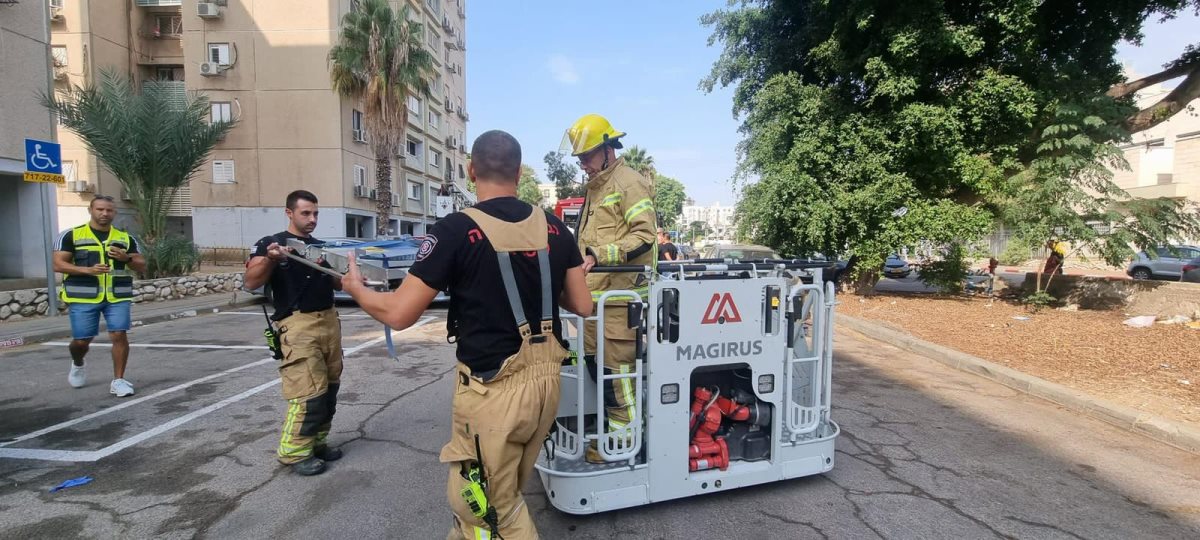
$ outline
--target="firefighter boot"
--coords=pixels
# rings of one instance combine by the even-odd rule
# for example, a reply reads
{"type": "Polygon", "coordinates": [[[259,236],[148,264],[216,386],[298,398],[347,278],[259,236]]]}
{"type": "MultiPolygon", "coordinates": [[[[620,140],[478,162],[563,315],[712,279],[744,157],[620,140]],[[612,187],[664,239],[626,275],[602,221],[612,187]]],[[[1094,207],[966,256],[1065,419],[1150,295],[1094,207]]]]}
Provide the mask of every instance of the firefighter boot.
{"type": "Polygon", "coordinates": [[[320,474],[325,471],[326,467],[324,461],[314,456],[313,456],[291,465],[292,468],[295,473],[304,476],[312,476],[320,474]]]}

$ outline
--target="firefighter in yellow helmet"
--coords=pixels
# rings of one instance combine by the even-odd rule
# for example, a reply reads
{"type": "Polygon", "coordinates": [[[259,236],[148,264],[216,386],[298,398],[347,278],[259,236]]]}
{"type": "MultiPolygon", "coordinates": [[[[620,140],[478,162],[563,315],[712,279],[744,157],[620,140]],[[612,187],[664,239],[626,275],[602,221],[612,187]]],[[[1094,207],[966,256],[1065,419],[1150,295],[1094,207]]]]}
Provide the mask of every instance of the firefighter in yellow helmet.
{"type": "MultiPolygon", "coordinates": [[[[587,273],[586,280],[595,302],[608,290],[633,290],[646,297],[649,291],[645,276],[637,273],[591,273],[593,266],[634,265],[654,266],[656,259],[656,214],[652,200],[653,189],[650,180],[627,165],[614,151],[623,147],[619,139],[626,134],[613,128],[606,118],[589,113],[576,121],[566,132],[561,150],[576,157],[586,176],[585,203],[581,210],[577,241],[584,258],[583,270],[587,273]]],[[[631,299],[610,299],[605,306],[603,366],[606,374],[633,372],[634,368],[637,332],[630,328],[627,305],[631,299]]],[[[631,378],[613,380],[605,386],[605,401],[609,431],[615,431],[640,418],[636,397],[637,388],[631,378]]],[[[594,324],[589,324],[585,332],[585,356],[595,376],[596,330],[594,324]]],[[[587,461],[595,463],[604,461],[593,445],[587,449],[587,461]]]]}

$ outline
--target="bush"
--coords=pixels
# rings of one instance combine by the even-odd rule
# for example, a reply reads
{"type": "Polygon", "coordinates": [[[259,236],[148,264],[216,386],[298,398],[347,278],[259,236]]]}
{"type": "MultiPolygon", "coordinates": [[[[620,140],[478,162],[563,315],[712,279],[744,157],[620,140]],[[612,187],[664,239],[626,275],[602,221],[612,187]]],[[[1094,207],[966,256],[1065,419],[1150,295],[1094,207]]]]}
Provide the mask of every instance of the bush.
{"type": "Polygon", "coordinates": [[[998,258],[1001,264],[1018,266],[1016,265],[1022,265],[1033,258],[1033,247],[1026,242],[1017,238],[1013,238],[1008,243],[1004,251],[998,258]]]}
{"type": "Polygon", "coordinates": [[[157,240],[154,244],[149,246],[146,252],[147,265],[145,274],[147,278],[174,277],[185,275],[196,270],[200,262],[200,253],[192,242],[180,236],[167,236],[157,240]]]}
{"type": "Polygon", "coordinates": [[[1031,311],[1036,312],[1057,302],[1057,298],[1044,291],[1040,291],[1028,295],[1023,298],[1023,301],[1031,311]]]}
{"type": "Polygon", "coordinates": [[[962,291],[964,281],[969,269],[969,263],[966,250],[963,246],[955,244],[945,248],[941,259],[927,263],[921,266],[918,278],[928,286],[933,287],[944,293],[957,293],[962,291]]]}

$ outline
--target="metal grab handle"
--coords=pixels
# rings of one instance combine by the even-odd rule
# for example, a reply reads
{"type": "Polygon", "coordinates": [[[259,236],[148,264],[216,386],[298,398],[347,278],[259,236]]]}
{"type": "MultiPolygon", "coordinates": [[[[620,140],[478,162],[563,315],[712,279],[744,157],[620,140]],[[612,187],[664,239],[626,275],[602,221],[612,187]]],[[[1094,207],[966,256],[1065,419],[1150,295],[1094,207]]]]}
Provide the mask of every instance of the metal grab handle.
{"type": "Polygon", "coordinates": [[[596,343],[597,385],[597,432],[594,436],[585,434],[585,440],[596,440],[598,453],[607,462],[627,460],[632,462],[641,448],[642,420],[644,393],[642,386],[642,374],[641,363],[635,356],[633,372],[607,375],[603,371],[605,362],[604,349],[605,306],[609,300],[626,298],[638,302],[642,302],[640,295],[634,291],[626,290],[611,290],[602,294],[596,303],[597,309],[596,343]],[[604,404],[604,386],[606,382],[620,379],[634,379],[634,407],[635,415],[625,427],[611,432],[607,430],[607,411],[604,404]],[[633,439],[629,445],[613,445],[620,448],[611,454],[607,444],[619,439],[633,439]]]}
{"type": "MultiPolygon", "coordinates": [[[[337,271],[320,265],[308,259],[294,254],[288,251],[284,248],[284,254],[290,259],[331,276],[340,279],[344,277],[344,274],[337,271]]],[[[373,281],[367,281],[363,282],[370,287],[383,287],[387,286],[387,282],[373,281]]]]}

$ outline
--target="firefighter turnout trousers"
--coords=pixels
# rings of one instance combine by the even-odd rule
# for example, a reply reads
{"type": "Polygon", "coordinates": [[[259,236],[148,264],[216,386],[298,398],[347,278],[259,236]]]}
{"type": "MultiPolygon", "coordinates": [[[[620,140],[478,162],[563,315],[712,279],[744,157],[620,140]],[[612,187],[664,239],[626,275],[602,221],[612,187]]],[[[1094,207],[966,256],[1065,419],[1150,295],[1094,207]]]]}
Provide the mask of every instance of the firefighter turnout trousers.
{"type": "Polygon", "coordinates": [[[284,356],[279,365],[283,396],[287,401],[287,410],[278,450],[278,458],[281,463],[292,464],[310,457],[316,447],[323,445],[330,430],[335,410],[343,364],[340,321],[334,307],[322,311],[306,313],[296,312],[280,321],[281,345],[284,356]]]}
{"type": "Polygon", "coordinates": [[[560,369],[568,353],[553,332],[553,306],[545,214],[535,207],[531,217],[519,223],[506,223],[474,209],[463,211],[475,221],[496,251],[508,301],[522,339],[519,350],[503,362],[499,370],[488,379],[474,373],[463,363],[458,364],[453,403],[451,440],[441,450],[440,461],[449,465],[447,497],[456,519],[447,539],[492,539],[497,534],[506,540],[537,539],[538,535],[529,511],[521,495],[521,490],[533,473],[535,462],[556,416],[560,394],[560,369]],[[531,324],[527,319],[515,281],[511,257],[522,257],[529,251],[536,251],[540,268],[541,322],[531,324]],[[496,510],[494,524],[476,516],[461,493],[470,482],[463,472],[480,463],[485,474],[487,503],[496,510]]]}

